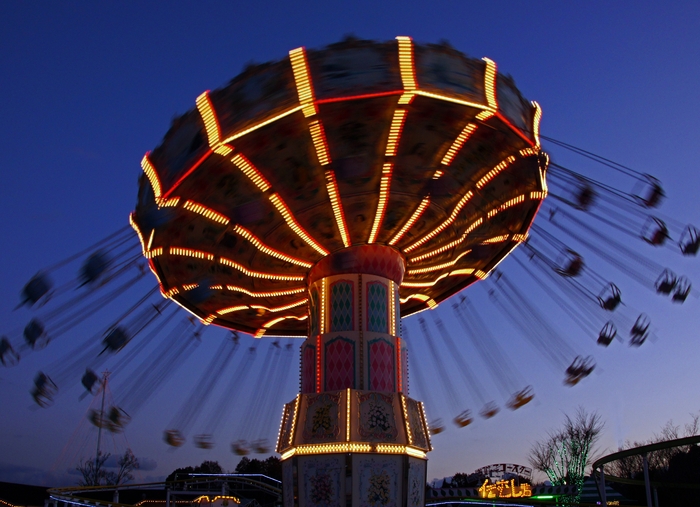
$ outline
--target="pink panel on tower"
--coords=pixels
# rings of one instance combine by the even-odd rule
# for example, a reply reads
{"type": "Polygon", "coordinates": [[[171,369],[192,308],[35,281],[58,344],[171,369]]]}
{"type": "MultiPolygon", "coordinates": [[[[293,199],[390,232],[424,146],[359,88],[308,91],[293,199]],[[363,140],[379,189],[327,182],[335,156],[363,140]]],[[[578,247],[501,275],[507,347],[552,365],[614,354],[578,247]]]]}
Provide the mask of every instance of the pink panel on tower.
{"type": "Polygon", "coordinates": [[[369,389],[373,391],[388,392],[395,392],[395,352],[394,345],[383,339],[376,339],[369,342],[369,352],[368,356],[369,364],[369,389]]]}
{"type": "Polygon", "coordinates": [[[306,345],[302,352],[301,393],[314,393],[316,388],[315,381],[315,372],[316,354],[315,347],[310,345],[306,345]]]}
{"type": "Polygon", "coordinates": [[[355,345],[354,341],[342,337],[338,337],[326,343],[324,351],[325,353],[325,391],[331,391],[349,388],[355,388],[355,345]]]}

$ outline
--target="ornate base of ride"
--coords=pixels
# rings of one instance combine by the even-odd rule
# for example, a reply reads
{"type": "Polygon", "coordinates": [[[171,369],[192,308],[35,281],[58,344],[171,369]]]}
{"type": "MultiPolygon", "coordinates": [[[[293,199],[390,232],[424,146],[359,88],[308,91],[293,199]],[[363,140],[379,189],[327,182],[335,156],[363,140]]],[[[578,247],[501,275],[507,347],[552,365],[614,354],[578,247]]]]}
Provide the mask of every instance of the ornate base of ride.
{"type": "Polygon", "coordinates": [[[310,334],[301,349],[301,395],[285,406],[277,449],[282,454],[284,507],[302,507],[322,504],[356,506],[376,503],[400,505],[423,505],[426,476],[426,454],[430,449],[429,433],[422,405],[403,394],[407,381],[407,351],[399,335],[398,290],[403,274],[404,261],[396,250],[380,246],[364,246],[350,248],[329,256],[315,266],[309,274],[310,334]]]}

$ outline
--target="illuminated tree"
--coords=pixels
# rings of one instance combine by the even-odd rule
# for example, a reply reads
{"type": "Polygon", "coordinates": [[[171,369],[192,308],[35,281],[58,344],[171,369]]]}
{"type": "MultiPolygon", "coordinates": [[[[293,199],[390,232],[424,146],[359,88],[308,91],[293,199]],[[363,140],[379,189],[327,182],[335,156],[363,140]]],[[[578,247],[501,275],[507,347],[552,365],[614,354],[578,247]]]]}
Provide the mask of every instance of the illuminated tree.
{"type": "Polygon", "coordinates": [[[585,468],[590,464],[593,447],[598,439],[604,425],[601,420],[600,415],[596,413],[587,413],[583,408],[579,408],[573,418],[566,415],[563,427],[555,432],[550,432],[545,440],[537,442],[530,451],[529,461],[534,468],[545,473],[553,485],[573,485],[577,487],[577,494],[569,498],[570,504],[578,504],[585,476],[585,468]]]}

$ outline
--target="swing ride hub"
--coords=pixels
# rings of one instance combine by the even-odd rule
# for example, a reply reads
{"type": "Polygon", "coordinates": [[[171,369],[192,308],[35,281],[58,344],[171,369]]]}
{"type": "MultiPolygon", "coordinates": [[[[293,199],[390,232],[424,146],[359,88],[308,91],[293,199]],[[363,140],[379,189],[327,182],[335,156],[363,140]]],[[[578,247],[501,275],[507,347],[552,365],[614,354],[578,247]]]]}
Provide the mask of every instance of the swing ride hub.
{"type": "Polygon", "coordinates": [[[390,502],[422,505],[426,471],[426,452],[430,450],[429,432],[421,404],[407,397],[407,356],[400,330],[400,318],[430,308],[486,276],[525,238],[547,190],[545,178],[548,160],[538,142],[540,107],[523,99],[510,77],[498,75],[494,61],[471,59],[447,45],[416,45],[406,36],[395,41],[379,42],[348,39],[319,50],[293,49],[286,60],[248,67],[224,88],[198,96],[193,110],[174,120],[161,145],[145,156],[137,206],[130,219],[163,293],[206,323],[256,335],[307,337],[302,347],[300,395],[285,407],[277,449],[283,456],[284,506],[363,501],[378,487],[390,502]]]}

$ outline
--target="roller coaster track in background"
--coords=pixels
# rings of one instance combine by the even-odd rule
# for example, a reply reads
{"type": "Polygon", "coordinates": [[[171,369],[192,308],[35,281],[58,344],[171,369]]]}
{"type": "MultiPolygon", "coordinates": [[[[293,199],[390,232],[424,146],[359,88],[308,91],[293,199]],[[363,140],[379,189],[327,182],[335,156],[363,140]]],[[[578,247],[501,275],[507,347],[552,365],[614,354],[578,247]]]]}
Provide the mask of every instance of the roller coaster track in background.
{"type": "MultiPolygon", "coordinates": [[[[263,507],[281,504],[282,492],[280,481],[261,474],[209,474],[198,477],[166,482],[78,487],[50,488],[48,492],[54,507],[58,507],[59,503],[89,507],[140,507],[146,503],[161,505],[165,507],[176,507],[183,496],[205,498],[207,503],[213,503],[215,499],[224,498],[240,505],[246,499],[252,499],[263,507]],[[132,503],[119,503],[119,496],[134,496],[128,492],[140,492],[139,501],[132,503]],[[148,500],[144,500],[145,492],[152,492],[148,500]],[[214,498],[210,499],[211,494],[214,498]]],[[[188,500],[188,505],[197,500],[188,500]]]]}
{"type": "Polygon", "coordinates": [[[658,487],[671,486],[675,488],[681,488],[700,489],[700,484],[685,484],[650,481],[648,468],[647,453],[670,448],[696,444],[700,442],[700,435],[692,436],[644,445],[612,453],[597,460],[592,465],[592,474],[596,480],[601,502],[604,506],[606,504],[605,481],[639,485],[644,485],[646,490],[647,507],[652,507],[651,486],[658,487]],[[630,479],[608,475],[605,474],[604,469],[605,464],[624,458],[638,455],[641,455],[643,459],[644,473],[644,481],[630,479]]]}

